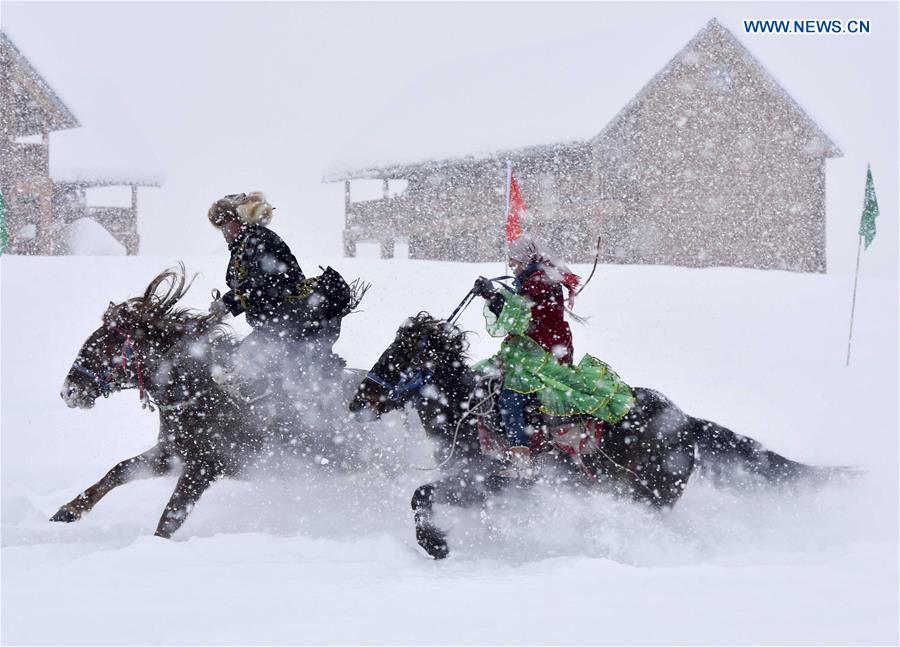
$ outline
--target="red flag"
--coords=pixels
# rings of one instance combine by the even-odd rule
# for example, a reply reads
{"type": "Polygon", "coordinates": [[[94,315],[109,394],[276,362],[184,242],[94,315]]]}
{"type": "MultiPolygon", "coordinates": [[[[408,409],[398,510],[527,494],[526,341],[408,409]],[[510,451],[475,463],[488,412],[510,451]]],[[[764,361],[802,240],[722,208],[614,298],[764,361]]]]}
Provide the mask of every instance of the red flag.
{"type": "Polygon", "coordinates": [[[520,216],[525,210],[525,205],[520,193],[518,186],[510,170],[509,172],[508,201],[506,228],[506,239],[508,244],[520,236],[522,232],[520,221],[520,216]]]}

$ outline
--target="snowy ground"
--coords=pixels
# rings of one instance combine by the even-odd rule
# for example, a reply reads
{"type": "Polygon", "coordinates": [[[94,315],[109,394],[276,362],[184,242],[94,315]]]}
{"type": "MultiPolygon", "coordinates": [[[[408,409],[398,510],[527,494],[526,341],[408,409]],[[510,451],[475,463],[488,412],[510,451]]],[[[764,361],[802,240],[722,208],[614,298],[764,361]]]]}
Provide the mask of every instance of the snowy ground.
{"type": "MultiPolygon", "coordinates": [[[[134,392],[117,394],[90,411],[67,410],[57,392],[81,342],[96,327],[107,302],[138,294],[154,274],[175,261],[167,258],[2,258],[2,640],[3,644],[564,643],[734,643],[887,644],[898,642],[898,463],[897,282],[865,276],[860,284],[852,365],[844,365],[852,277],[722,269],[696,270],[655,267],[602,267],[576,309],[592,318],[589,327],[574,326],[576,353],[591,352],[610,362],[630,384],[658,388],[685,410],[752,436],[778,452],[809,463],[855,465],[867,471],[857,483],[791,493],[721,491],[693,480],[682,502],[663,520],[606,497],[579,498],[545,489],[503,500],[484,514],[446,512],[453,555],[443,563],[427,560],[415,546],[408,501],[415,486],[433,477],[414,468],[429,463],[429,448],[416,432],[405,440],[397,417],[373,443],[397,443],[397,461],[362,474],[328,477],[303,464],[292,473],[215,484],[171,542],[151,536],[174,479],[137,482],[114,492],[81,522],[65,525],[46,521],[58,506],[101,476],[114,462],[151,446],[156,437],[156,415],[141,410],[134,392]]],[[[500,266],[304,257],[304,269],[330,262],[349,277],[361,275],[374,284],[361,313],[348,319],[338,349],[353,366],[370,367],[404,317],[424,308],[446,317],[478,274],[498,275],[500,266]]],[[[225,258],[186,258],[189,270],[202,272],[188,298],[191,306],[206,307],[212,287],[220,287],[225,258]]],[[[481,358],[495,348],[473,306],[461,321],[474,335],[471,355],[481,358]]]]}

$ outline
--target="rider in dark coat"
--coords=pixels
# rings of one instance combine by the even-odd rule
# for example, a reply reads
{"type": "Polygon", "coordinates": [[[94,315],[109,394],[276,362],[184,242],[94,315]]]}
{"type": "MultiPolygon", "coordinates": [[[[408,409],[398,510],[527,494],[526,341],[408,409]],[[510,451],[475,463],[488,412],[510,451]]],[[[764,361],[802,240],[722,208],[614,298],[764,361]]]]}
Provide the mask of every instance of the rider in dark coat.
{"type": "Polygon", "coordinates": [[[298,284],[305,282],[305,276],[295,257],[283,240],[271,230],[259,224],[246,224],[241,227],[237,236],[228,243],[231,258],[226,273],[226,283],[232,289],[221,297],[222,301],[232,315],[237,316],[244,311],[248,323],[254,327],[271,327],[291,330],[290,318],[285,319],[287,299],[295,295],[298,284]]]}
{"type": "MultiPolygon", "coordinates": [[[[330,351],[340,333],[340,316],[330,317],[325,303],[313,293],[314,283],[306,278],[296,258],[287,245],[276,233],[266,227],[271,220],[273,208],[261,193],[227,195],[214,203],[208,213],[209,221],[223,233],[231,254],[226,273],[226,281],[230,290],[210,305],[210,310],[222,314],[226,312],[236,316],[244,312],[247,321],[255,330],[242,341],[239,353],[248,354],[271,353],[270,343],[300,342],[313,353],[313,358],[332,364],[341,360],[330,351]]],[[[264,366],[264,360],[252,358],[258,364],[264,366]]]]}

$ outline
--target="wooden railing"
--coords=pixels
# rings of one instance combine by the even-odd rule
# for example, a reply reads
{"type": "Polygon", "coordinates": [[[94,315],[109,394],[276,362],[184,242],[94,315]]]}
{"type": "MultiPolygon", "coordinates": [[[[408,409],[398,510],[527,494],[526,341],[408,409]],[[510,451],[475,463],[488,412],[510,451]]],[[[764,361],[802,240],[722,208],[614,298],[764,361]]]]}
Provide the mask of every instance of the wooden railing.
{"type": "Polygon", "coordinates": [[[399,197],[356,202],[351,203],[345,215],[345,229],[352,231],[356,238],[376,241],[383,240],[392,240],[398,237],[407,236],[411,233],[411,223],[406,211],[413,205],[410,201],[404,198],[399,197]]]}

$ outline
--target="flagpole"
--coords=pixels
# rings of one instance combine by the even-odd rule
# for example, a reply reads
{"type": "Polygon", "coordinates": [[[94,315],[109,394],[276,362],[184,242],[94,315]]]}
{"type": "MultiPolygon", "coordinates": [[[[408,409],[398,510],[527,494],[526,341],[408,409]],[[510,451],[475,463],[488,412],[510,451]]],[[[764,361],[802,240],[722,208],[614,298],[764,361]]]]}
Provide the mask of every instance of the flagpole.
{"type": "Polygon", "coordinates": [[[855,275],[852,302],[850,324],[847,353],[846,366],[849,366],[852,338],[853,327],[858,279],[863,237],[861,234],[859,238],[858,252],[855,275]]]}
{"type": "MultiPolygon", "coordinates": [[[[511,187],[512,169],[512,161],[507,158],[506,173],[506,197],[505,202],[506,208],[503,221],[505,225],[509,216],[511,187]]],[[[507,259],[501,259],[503,267],[500,274],[502,275],[506,274],[507,263],[507,259]]]]}
{"type": "Polygon", "coordinates": [[[504,221],[508,217],[510,205],[510,194],[511,186],[512,168],[512,164],[511,160],[507,160],[506,188],[506,210],[504,216],[504,221]]]}

